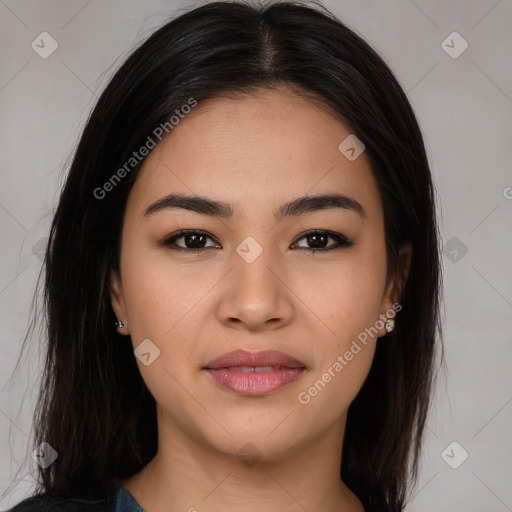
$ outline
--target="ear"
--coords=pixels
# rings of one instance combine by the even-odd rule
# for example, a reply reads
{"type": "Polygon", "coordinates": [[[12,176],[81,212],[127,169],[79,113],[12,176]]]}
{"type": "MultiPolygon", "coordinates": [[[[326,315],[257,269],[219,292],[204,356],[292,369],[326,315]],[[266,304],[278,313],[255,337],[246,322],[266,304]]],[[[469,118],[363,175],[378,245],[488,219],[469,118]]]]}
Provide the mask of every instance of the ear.
{"type": "Polygon", "coordinates": [[[126,327],[117,327],[118,333],[125,335],[129,335],[128,321],[121,279],[117,271],[112,270],[110,274],[109,283],[109,290],[112,308],[118,320],[120,320],[126,327]]]}
{"type": "MultiPolygon", "coordinates": [[[[385,322],[387,319],[395,317],[397,312],[401,310],[400,302],[402,297],[404,288],[409,275],[412,258],[412,245],[409,241],[399,249],[399,264],[395,275],[390,279],[385,293],[383,297],[381,305],[380,318],[385,322]]],[[[387,333],[385,328],[379,330],[379,337],[383,336],[387,333]]]]}

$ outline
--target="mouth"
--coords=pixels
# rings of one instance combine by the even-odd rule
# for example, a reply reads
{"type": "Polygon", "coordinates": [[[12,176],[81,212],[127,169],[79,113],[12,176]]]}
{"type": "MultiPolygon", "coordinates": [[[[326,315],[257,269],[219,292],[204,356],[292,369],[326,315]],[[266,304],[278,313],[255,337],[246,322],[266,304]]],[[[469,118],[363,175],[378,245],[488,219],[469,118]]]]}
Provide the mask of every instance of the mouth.
{"type": "Polygon", "coordinates": [[[295,382],[302,374],[306,370],[306,366],[300,361],[287,354],[275,351],[264,351],[253,353],[241,350],[237,350],[223,355],[207,363],[203,369],[219,384],[237,394],[248,396],[260,396],[269,394],[286,385],[295,382]]]}

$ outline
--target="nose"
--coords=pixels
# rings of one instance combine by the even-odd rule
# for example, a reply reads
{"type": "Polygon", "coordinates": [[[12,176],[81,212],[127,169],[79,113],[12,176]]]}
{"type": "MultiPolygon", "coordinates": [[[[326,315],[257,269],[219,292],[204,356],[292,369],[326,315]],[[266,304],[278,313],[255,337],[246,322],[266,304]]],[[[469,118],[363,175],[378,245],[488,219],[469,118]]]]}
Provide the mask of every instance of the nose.
{"type": "Polygon", "coordinates": [[[224,324],[232,328],[255,331],[281,328],[291,321],[294,313],[293,302],[293,294],[286,282],[286,272],[276,264],[275,260],[271,261],[269,251],[264,251],[255,261],[248,263],[242,259],[234,261],[234,267],[228,274],[221,284],[221,294],[218,309],[219,320],[224,324]]]}

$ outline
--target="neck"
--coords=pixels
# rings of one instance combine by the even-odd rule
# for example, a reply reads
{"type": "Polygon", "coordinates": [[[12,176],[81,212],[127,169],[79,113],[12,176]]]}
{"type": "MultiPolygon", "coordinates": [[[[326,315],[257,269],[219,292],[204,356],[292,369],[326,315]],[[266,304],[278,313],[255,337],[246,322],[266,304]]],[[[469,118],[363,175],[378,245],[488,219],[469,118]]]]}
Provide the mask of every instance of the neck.
{"type": "Polygon", "coordinates": [[[244,449],[232,453],[226,453],[197,440],[168,419],[164,421],[159,412],[159,447],[156,457],[139,472],[121,483],[147,512],[162,512],[171,510],[221,512],[236,510],[240,512],[283,512],[303,512],[307,510],[323,510],[351,512],[365,512],[360,501],[341,481],[340,474],[342,442],[346,417],[316,439],[309,439],[307,445],[290,447],[286,452],[276,453],[260,451],[256,446],[264,447],[264,442],[243,443],[244,449]]]}

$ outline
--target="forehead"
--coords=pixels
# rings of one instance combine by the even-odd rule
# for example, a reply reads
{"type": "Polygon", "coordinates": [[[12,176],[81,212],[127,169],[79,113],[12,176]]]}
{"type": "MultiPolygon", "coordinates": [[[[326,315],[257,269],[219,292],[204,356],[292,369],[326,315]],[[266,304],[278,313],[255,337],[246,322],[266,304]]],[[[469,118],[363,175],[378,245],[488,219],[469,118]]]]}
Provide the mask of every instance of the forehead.
{"type": "Polygon", "coordinates": [[[379,208],[378,192],[369,161],[365,152],[351,162],[340,150],[339,145],[352,134],[350,128],[340,121],[329,108],[284,88],[274,90],[262,90],[254,94],[212,98],[201,102],[175,126],[147,157],[130,194],[129,206],[141,212],[147,205],[172,191],[210,196],[237,205],[263,202],[277,204],[302,195],[337,192],[357,196],[358,201],[366,203],[365,209],[379,208]]]}

